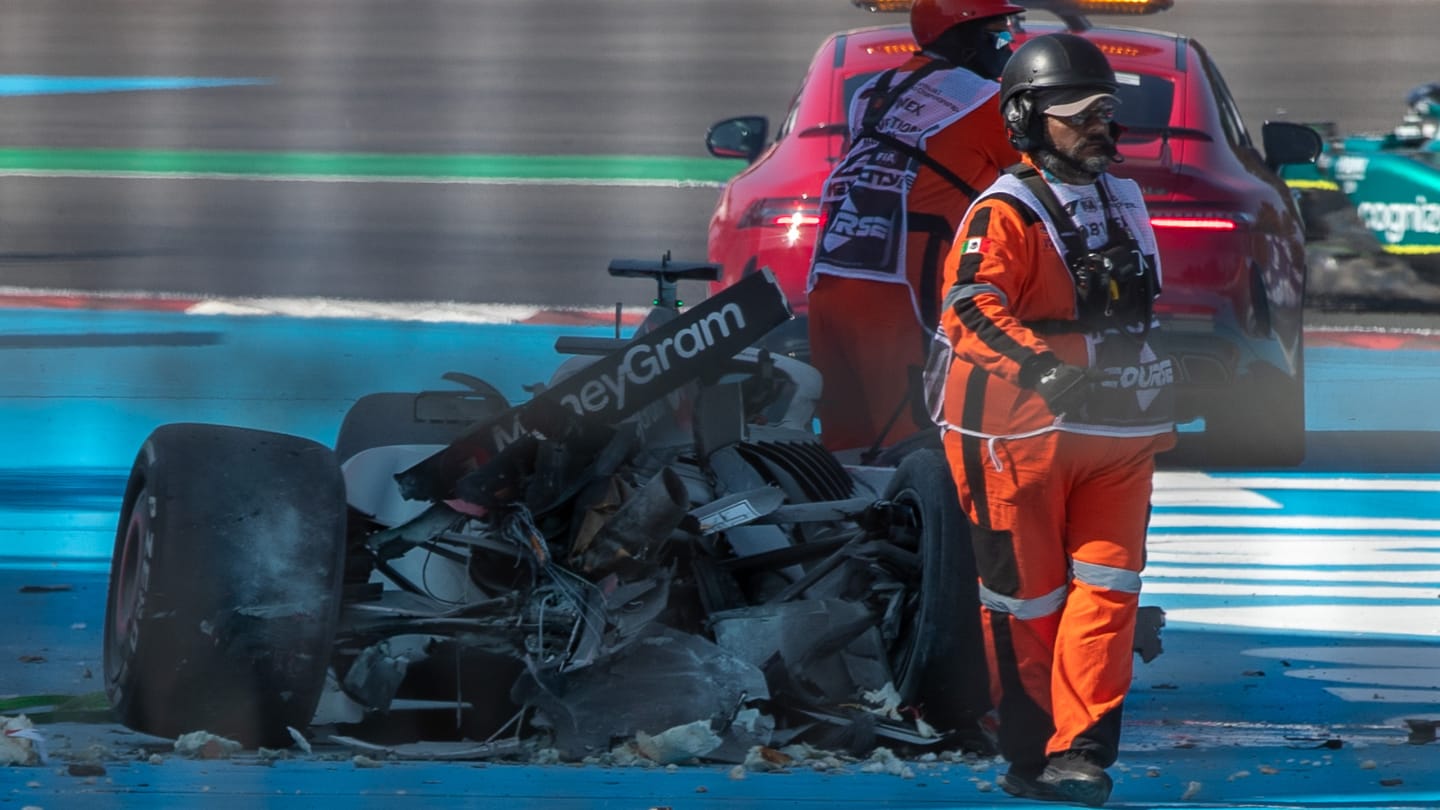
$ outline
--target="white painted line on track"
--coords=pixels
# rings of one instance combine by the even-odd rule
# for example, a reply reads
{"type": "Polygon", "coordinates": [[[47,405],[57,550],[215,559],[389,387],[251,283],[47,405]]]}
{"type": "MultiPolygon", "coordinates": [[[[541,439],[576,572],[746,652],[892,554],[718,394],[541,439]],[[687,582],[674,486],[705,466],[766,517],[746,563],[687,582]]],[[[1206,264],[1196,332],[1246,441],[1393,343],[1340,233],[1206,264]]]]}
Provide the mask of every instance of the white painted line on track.
{"type": "Polygon", "coordinates": [[[538,314],[540,308],[516,305],[413,304],[314,298],[271,298],[257,299],[238,298],[201,300],[186,309],[188,315],[266,315],[303,318],[359,318],[373,320],[396,320],[430,322],[512,323],[526,320],[538,314]]]}
{"type": "MultiPolygon", "coordinates": [[[[1440,691],[1433,689],[1398,689],[1379,687],[1325,687],[1327,692],[1347,702],[1354,703],[1384,703],[1401,704],[1412,703],[1423,704],[1427,703],[1440,704],[1440,691]]],[[[1432,670],[1429,674],[1433,678],[1440,676],[1440,672],[1432,670]]],[[[1403,727],[1401,723],[1395,723],[1395,727],[1403,727]]]]}
{"type": "Polygon", "coordinates": [[[1348,646],[1343,647],[1329,646],[1261,647],[1244,650],[1245,654],[1257,657],[1296,661],[1343,664],[1373,664],[1380,659],[1404,659],[1409,665],[1440,668],[1440,646],[1404,646],[1370,645],[1362,647],[1348,646]]]}
{"type": "Polygon", "coordinates": [[[1151,528],[1247,528],[1293,530],[1302,530],[1440,532],[1440,520],[1430,519],[1320,516],[1187,514],[1157,512],[1152,515],[1151,528]]]}
{"type": "MultiPolygon", "coordinates": [[[[1166,608],[1166,622],[1220,625],[1236,628],[1335,634],[1353,633],[1366,635],[1385,634],[1432,637],[1440,637],[1440,603],[1433,606],[1406,606],[1342,603],[1344,604],[1264,605],[1189,608],[1166,608]]],[[[1432,699],[1440,699],[1440,695],[1432,695],[1432,699]]]]}
{"type": "Polygon", "coordinates": [[[1281,509],[1283,504],[1251,490],[1234,488],[1161,489],[1158,485],[1152,494],[1151,505],[1157,508],[1182,507],[1222,507],[1252,509],[1281,509]]]}
{"type": "Polygon", "coordinates": [[[1158,471],[1154,477],[1156,491],[1170,491],[1244,489],[1298,490],[1376,492],[1392,491],[1407,492],[1440,492],[1440,476],[1423,478],[1401,477],[1367,478],[1336,476],[1236,476],[1216,475],[1199,472],[1158,471]]]}
{"type": "Polygon", "coordinates": [[[1147,595],[1187,595],[1277,597],[1307,597],[1334,599],[1440,599],[1440,582],[1412,587],[1358,587],[1299,585],[1277,585],[1269,581],[1257,584],[1197,583],[1189,582],[1153,582],[1151,576],[1173,576],[1173,574],[1153,572],[1148,569],[1144,575],[1143,593],[1147,595]]]}
{"type": "Polygon", "coordinates": [[[1387,667],[1365,666],[1361,667],[1319,668],[1287,671],[1286,676],[1309,680],[1332,680],[1339,681],[1348,680],[1394,687],[1410,687],[1431,688],[1431,699],[1440,700],[1440,684],[1436,680],[1436,669],[1426,667],[1403,666],[1387,667]]]}
{"type": "MultiPolygon", "coordinates": [[[[1424,637],[1440,637],[1440,520],[1427,517],[1440,513],[1440,476],[1214,475],[1202,472],[1163,472],[1156,474],[1143,597],[1166,610],[1167,622],[1264,631],[1424,637]]],[[[1355,687],[1355,694],[1334,692],[1344,699],[1373,700],[1381,691],[1406,702],[1440,702],[1440,692],[1404,694],[1403,684],[1384,682],[1367,685],[1370,676],[1331,672],[1315,679],[1336,682],[1335,689],[1355,687]]],[[[1355,659],[1371,666],[1426,666],[1401,652],[1393,656],[1355,659]]],[[[1440,666],[1428,671],[1431,683],[1440,684],[1440,666]]]]}
{"type": "MultiPolygon", "coordinates": [[[[1269,582],[1265,592],[1270,593],[1270,585],[1279,588],[1279,582],[1305,581],[1305,588],[1321,588],[1345,582],[1358,582],[1398,584],[1431,589],[1440,587],[1440,571],[1378,571],[1345,567],[1336,571],[1323,571],[1323,582],[1315,582],[1316,576],[1321,573],[1312,567],[1291,569],[1270,568],[1192,568],[1188,566],[1160,565],[1145,565],[1146,588],[1152,578],[1161,577],[1183,581],[1195,579],[1223,579],[1228,582],[1269,582]]],[[[1197,587],[1208,588],[1222,588],[1226,586],[1212,582],[1197,587]]],[[[1255,585],[1237,585],[1253,593],[1255,585]]]]}
{"type": "Polygon", "coordinates": [[[1440,571],[1440,537],[1425,535],[1406,536],[1338,534],[1334,535],[1274,534],[1175,534],[1151,533],[1147,543],[1150,564],[1268,566],[1308,572],[1312,577],[1329,576],[1335,566],[1410,566],[1440,571]]]}
{"type": "MultiPolygon", "coordinates": [[[[0,299],[11,298],[57,308],[73,305],[94,308],[170,311],[199,316],[273,316],[297,318],[331,318],[407,322],[487,324],[561,323],[579,326],[612,324],[615,316],[614,307],[545,307],[540,305],[427,301],[406,302],[312,297],[256,297],[214,298],[178,293],[154,293],[123,291],[87,291],[0,286],[0,299]]],[[[648,311],[648,307],[623,307],[622,316],[627,324],[637,321],[648,311]]]]}
{"type": "MultiPolygon", "coordinates": [[[[1418,703],[1440,706],[1440,650],[1435,646],[1387,646],[1383,644],[1343,643],[1309,647],[1253,647],[1242,652],[1247,656],[1284,662],[1284,676],[1337,685],[1324,687],[1326,691],[1347,703],[1418,703]],[[1308,664],[1329,664],[1329,666],[1308,666],[1308,664]]],[[[1394,725],[1404,729],[1404,718],[1397,718],[1394,725]]]]}
{"type": "MultiPolygon", "coordinates": [[[[1315,331],[1324,332],[1337,332],[1357,334],[1434,336],[1440,335],[1440,329],[1425,327],[1401,327],[1374,325],[1352,325],[1344,326],[1339,325],[1335,326],[1324,326],[1314,327],[1315,331]]],[[[1423,3],[1429,0],[1418,0],[1423,3]]]]}

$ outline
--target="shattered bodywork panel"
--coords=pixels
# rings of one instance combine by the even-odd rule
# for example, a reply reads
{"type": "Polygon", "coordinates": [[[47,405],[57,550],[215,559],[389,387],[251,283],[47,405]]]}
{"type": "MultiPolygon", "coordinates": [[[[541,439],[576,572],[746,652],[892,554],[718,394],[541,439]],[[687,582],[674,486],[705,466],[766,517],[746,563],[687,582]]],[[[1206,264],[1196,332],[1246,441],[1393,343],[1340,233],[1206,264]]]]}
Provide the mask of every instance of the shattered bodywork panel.
{"type": "MultiPolygon", "coordinates": [[[[820,382],[812,367],[753,345],[790,316],[782,292],[763,270],[687,311],[659,305],[629,339],[562,338],[556,348],[572,354],[528,402],[512,406],[489,384],[465,374],[445,375],[463,389],[361,399],[345,418],[333,460],[343,477],[345,509],[329,542],[343,555],[343,576],[328,601],[338,615],[330,648],[287,650],[290,656],[330,664],[264,687],[319,695],[306,707],[311,733],[388,752],[418,741],[451,741],[477,757],[544,748],[573,761],[605,753],[624,740],[651,760],[744,762],[757,749],[806,743],[863,755],[881,743],[973,749],[988,745],[979,719],[989,709],[970,539],[939,450],[919,449],[893,471],[846,468],[820,444],[811,424],[820,382]]],[[[242,664],[226,651],[253,648],[289,620],[249,605],[247,635],[196,652],[210,672],[242,664]]],[[[249,714],[226,729],[247,742],[290,739],[302,724],[293,700],[286,715],[249,714]]],[[[221,439],[235,448],[262,434],[201,426],[174,434],[158,458],[221,439]]],[[[673,303],[673,283],[714,267],[620,263],[621,274],[652,276],[661,286],[657,301],[673,303]]],[[[166,705],[168,727],[208,728],[206,705],[166,705]]],[[[247,469],[247,480],[260,489],[289,462],[277,451],[269,469],[247,469]]],[[[322,559],[315,536],[268,537],[322,559]]],[[[266,438],[319,459],[325,449],[293,438],[266,438]]],[[[151,732],[152,709],[134,702],[128,721],[151,732]]],[[[136,578],[131,584],[138,600],[171,583],[136,578]]],[[[106,643],[128,667],[132,642],[117,637],[106,643]]],[[[106,667],[112,694],[121,690],[128,668],[106,667]]],[[[192,541],[192,534],[152,538],[155,549],[192,541]]],[[[245,571],[207,573],[221,587],[245,571]]],[[[269,525],[263,505],[255,509],[255,525],[269,525]]]]}

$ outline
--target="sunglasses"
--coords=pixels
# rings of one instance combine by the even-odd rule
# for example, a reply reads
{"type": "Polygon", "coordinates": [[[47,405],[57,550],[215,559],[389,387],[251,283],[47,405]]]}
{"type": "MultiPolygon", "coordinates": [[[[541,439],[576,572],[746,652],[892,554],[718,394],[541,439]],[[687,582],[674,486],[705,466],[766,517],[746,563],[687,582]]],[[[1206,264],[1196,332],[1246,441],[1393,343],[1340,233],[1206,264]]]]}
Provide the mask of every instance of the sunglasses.
{"type": "Polygon", "coordinates": [[[1079,113],[1067,116],[1062,116],[1047,114],[1064,122],[1073,127],[1078,128],[1082,127],[1092,120],[1096,120],[1107,124],[1115,120],[1116,108],[1113,104],[1105,103],[1097,103],[1079,113]]]}

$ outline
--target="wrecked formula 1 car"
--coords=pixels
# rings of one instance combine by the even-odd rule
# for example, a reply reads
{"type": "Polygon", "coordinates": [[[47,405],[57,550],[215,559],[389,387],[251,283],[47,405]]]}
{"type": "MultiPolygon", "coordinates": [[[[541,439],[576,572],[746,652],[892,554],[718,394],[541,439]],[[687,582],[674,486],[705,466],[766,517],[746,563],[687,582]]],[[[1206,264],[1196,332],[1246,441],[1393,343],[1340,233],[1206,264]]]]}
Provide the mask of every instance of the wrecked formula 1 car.
{"type": "Polygon", "coordinates": [[[129,479],[117,530],[104,631],[106,689],[126,726],[165,737],[203,730],[254,745],[288,745],[297,734],[389,741],[444,739],[548,747],[571,759],[607,752],[620,740],[641,740],[658,760],[739,761],[751,747],[799,741],[862,752],[878,743],[983,747],[978,719],[988,706],[973,557],[946,463],[934,448],[911,452],[893,469],[844,467],[821,446],[810,427],[820,379],[811,367],[753,346],[790,314],[770,273],[761,271],[682,313],[674,297],[678,280],[714,278],[715,266],[661,262],[615,262],[611,274],[654,278],[661,295],[632,338],[560,338],[556,351],[568,357],[529,402],[512,406],[491,384],[464,374],[447,374],[456,390],[369,394],[346,414],[333,449],[300,437],[222,425],[163,424],[143,443],[129,479]]]}

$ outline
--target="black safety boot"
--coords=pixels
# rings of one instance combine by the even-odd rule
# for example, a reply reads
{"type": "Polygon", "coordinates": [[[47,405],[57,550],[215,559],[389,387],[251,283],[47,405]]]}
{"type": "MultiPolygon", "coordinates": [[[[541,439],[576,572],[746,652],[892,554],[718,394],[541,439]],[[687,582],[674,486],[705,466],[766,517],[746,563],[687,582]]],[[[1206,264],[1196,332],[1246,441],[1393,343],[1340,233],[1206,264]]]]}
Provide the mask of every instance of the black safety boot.
{"type": "Polygon", "coordinates": [[[997,782],[1006,793],[1015,797],[1040,801],[1064,801],[1051,786],[1041,783],[1039,777],[1043,769],[1035,766],[1026,767],[1014,764],[1006,773],[998,777],[997,782]]]}
{"type": "Polygon", "coordinates": [[[1052,756],[1036,781],[1041,785],[1048,787],[1057,798],[1053,800],[1073,802],[1093,807],[1101,807],[1108,799],[1113,786],[1113,781],[1103,768],[1085,751],[1069,750],[1052,756]]]}

